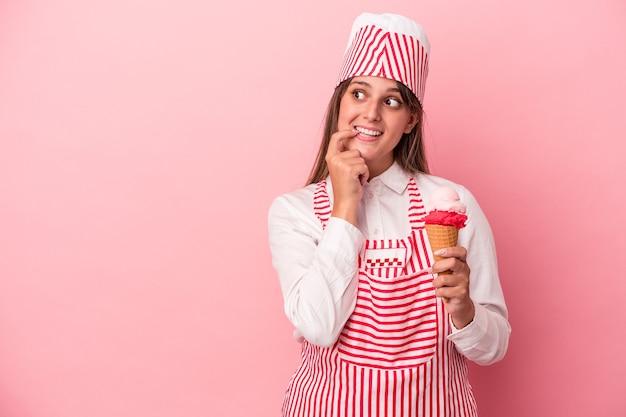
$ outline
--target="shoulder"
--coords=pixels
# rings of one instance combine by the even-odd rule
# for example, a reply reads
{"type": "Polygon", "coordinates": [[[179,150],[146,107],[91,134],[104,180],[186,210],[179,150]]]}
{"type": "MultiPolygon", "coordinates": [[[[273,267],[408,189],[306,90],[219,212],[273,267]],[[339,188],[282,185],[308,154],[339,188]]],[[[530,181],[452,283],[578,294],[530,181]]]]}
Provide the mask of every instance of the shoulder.
{"type": "Polygon", "coordinates": [[[312,207],[314,195],[316,190],[317,184],[311,184],[307,186],[293,191],[292,191],[279,195],[273,199],[272,204],[271,202],[270,210],[276,206],[293,206],[312,207]]]}
{"type": "Polygon", "coordinates": [[[316,220],[314,212],[314,197],[317,184],[311,184],[307,186],[293,191],[282,194],[274,198],[269,208],[269,221],[281,219],[290,221],[294,221],[299,219],[304,220],[316,220]]]}

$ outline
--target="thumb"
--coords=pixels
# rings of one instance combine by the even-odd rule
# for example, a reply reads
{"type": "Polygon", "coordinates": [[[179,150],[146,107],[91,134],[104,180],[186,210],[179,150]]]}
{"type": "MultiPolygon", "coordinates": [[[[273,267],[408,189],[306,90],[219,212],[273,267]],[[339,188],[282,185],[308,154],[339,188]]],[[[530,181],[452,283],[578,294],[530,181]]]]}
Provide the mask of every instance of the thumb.
{"type": "Polygon", "coordinates": [[[347,140],[355,136],[357,132],[349,131],[338,131],[333,134],[330,139],[327,152],[328,154],[332,155],[343,152],[347,150],[346,141],[347,140]]]}

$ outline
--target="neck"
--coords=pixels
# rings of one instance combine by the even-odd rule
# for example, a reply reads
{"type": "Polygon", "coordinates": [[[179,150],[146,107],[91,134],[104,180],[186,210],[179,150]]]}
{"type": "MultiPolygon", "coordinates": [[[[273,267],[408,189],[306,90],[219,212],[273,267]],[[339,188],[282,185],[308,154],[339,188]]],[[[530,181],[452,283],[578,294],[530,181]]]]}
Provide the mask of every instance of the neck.
{"type": "Polygon", "coordinates": [[[394,158],[389,161],[378,161],[378,163],[368,163],[369,175],[368,181],[376,177],[384,172],[392,166],[394,162],[394,158]]]}

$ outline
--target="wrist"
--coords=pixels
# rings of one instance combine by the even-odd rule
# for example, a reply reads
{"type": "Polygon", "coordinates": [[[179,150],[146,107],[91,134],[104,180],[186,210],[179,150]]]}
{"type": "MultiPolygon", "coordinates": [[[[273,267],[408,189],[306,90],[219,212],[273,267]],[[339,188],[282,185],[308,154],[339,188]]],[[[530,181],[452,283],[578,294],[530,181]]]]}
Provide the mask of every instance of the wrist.
{"type": "Polygon", "coordinates": [[[357,220],[358,204],[335,204],[332,209],[331,216],[343,219],[347,221],[356,227],[357,225],[357,220]]]}
{"type": "Polygon", "coordinates": [[[475,309],[473,301],[470,300],[466,309],[464,309],[456,314],[451,315],[452,322],[455,328],[459,330],[467,326],[473,322],[475,315],[475,309]]]}

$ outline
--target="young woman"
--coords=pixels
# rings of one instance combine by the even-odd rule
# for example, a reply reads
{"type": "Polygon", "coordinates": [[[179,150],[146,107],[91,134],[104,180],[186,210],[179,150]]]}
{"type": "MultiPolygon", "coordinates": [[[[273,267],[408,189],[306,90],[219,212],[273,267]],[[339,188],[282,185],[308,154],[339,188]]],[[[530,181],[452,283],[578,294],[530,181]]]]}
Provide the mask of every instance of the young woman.
{"type": "Polygon", "coordinates": [[[285,312],[295,328],[294,337],[302,343],[302,361],[288,386],[283,405],[282,416],[477,416],[477,408],[467,377],[466,359],[486,366],[501,359],[506,352],[510,332],[506,306],[499,281],[493,237],[488,222],[472,194],[463,186],[429,174],[422,141],[422,107],[430,44],[422,28],[405,16],[363,14],[355,20],[337,86],[329,104],[322,144],[307,187],[278,197],[269,210],[269,229],[272,258],[282,288],[285,312]],[[434,190],[442,186],[453,187],[467,207],[467,224],[459,233],[459,245],[442,250],[443,259],[434,263],[424,228],[425,204],[434,190]]]}

